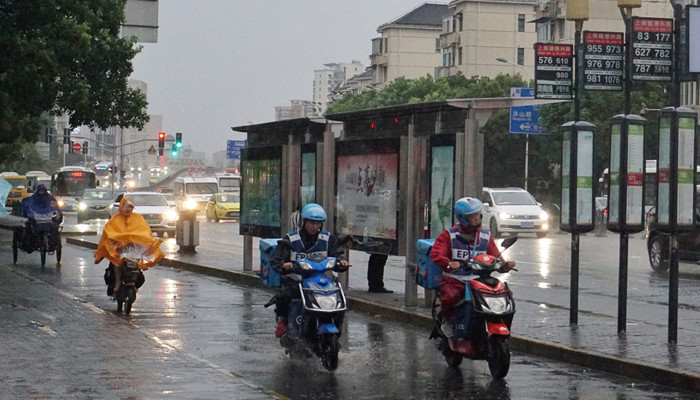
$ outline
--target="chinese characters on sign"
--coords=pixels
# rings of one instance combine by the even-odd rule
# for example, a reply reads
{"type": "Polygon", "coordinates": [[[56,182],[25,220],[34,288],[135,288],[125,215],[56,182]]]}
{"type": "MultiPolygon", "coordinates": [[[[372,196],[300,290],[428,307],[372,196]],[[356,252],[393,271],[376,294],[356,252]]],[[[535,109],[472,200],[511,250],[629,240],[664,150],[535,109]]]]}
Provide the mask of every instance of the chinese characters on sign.
{"type": "Polygon", "coordinates": [[[536,92],[535,97],[539,99],[572,99],[573,57],[573,45],[555,44],[535,43],[535,74],[536,92]]]}
{"type": "Polygon", "coordinates": [[[633,57],[633,65],[632,80],[659,81],[671,81],[673,38],[673,19],[665,19],[639,18],[635,17],[633,19],[633,35],[632,39],[633,57]]]}
{"type": "Polygon", "coordinates": [[[585,31],[583,40],[584,62],[584,89],[589,90],[622,90],[623,72],[623,41],[624,37],[622,33],[585,31]]]}

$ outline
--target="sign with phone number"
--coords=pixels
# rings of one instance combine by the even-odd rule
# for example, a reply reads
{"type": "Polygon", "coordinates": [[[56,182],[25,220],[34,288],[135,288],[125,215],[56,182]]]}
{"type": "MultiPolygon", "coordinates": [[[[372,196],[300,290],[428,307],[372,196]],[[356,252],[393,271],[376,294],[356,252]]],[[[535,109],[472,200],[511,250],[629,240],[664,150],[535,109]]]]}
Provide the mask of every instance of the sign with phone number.
{"type": "Polygon", "coordinates": [[[584,61],[584,89],[589,90],[612,90],[617,91],[622,90],[623,72],[623,42],[624,37],[623,33],[607,32],[599,32],[585,31],[583,39],[584,61]]]}
{"type": "Polygon", "coordinates": [[[573,46],[561,44],[535,43],[535,85],[536,83],[535,97],[539,99],[572,99],[573,65],[573,46]]]}
{"type": "Polygon", "coordinates": [[[633,65],[632,80],[656,81],[671,81],[673,38],[673,19],[659,19],[632,17],[633,31],[632,41],[633,57],[632,61],[633,65]]]}

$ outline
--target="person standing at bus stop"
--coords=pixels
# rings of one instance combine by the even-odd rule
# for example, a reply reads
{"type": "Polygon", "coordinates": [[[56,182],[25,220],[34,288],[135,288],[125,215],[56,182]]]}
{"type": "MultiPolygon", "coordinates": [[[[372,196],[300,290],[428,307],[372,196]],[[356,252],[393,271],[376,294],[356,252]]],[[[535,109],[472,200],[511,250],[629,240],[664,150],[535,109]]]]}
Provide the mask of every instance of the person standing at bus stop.
{"type": "Polygon", "coordinates": [[[369,289],[368,291],[372,293],[393,293],[393,291],[385,288],[383,279],[384,275],[384,268],[389,255],[384,254],[372,253],[369,258],[368,264],[367,277],[369,289]]]}

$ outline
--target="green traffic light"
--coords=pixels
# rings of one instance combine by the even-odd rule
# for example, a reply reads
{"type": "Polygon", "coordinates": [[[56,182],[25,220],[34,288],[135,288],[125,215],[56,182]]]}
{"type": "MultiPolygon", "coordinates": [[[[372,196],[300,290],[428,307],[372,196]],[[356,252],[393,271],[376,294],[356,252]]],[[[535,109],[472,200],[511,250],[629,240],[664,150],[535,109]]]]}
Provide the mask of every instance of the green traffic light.
{"type": "Polygon", "coordinates": [[[172,151],[172,156],[175,157],[179,154],[178,153],[177,151],[172,151]]]}
{"type": "Polygon", "coordinates": [[[180,142],[176,142],[175,144],[177,148],[181,148],[182,147],[182,143],[180,142]]]}

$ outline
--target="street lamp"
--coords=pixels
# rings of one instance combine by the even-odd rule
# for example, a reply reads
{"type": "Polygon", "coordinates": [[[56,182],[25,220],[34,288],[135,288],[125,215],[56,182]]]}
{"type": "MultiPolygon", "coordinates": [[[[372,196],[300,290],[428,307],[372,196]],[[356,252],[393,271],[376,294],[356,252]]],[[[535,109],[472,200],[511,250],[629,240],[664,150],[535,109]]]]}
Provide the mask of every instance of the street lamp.
{"type": "Polygon", "coordinates": [[[527,87],[530,87],[529,71],[523,65],[516,63],[510,61],[499,57],[500,58],[496,58],[496,61],[503,63],[509,64],[522,68],[524,72],[523,77],[526,79],[527,83],[527,87]]]}

